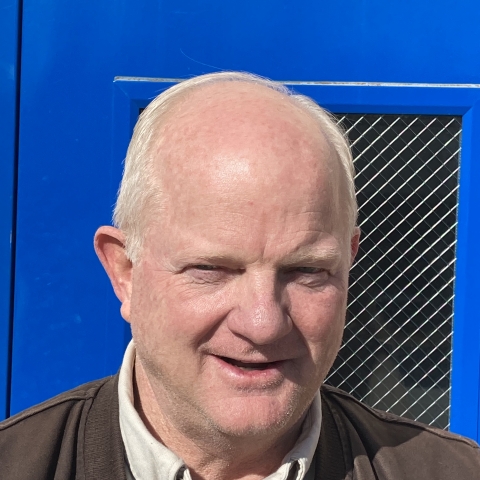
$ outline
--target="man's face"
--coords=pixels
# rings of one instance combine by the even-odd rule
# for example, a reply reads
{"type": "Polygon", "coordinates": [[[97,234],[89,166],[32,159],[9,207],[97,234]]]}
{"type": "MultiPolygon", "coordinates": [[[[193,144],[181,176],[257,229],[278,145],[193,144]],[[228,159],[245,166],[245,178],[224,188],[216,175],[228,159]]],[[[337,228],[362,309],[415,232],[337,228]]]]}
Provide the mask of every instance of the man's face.
{"type": "Polygon", "coordinates": [[[277,105],[276,94],[249,100],[251,86],[239,84],[240,94],[231,86],[220,100],[213,94],[199,100],[163,134],[176,148],[170,149],[158,169],[166,199],[164,211],[151,214],[140,261],[133,269],[132,292],[128,315],[138,355],[160,407],[167,416],[191,428],[200,424],[234,436],[280,433],[289,429],[300,419],[326,375],[338,351],[344,325],[351,246],[346,226],[342,224],[338,193],[333,186],[338,180],[338,169],[329,147],[312,120],[289,105],[277,105]]]}

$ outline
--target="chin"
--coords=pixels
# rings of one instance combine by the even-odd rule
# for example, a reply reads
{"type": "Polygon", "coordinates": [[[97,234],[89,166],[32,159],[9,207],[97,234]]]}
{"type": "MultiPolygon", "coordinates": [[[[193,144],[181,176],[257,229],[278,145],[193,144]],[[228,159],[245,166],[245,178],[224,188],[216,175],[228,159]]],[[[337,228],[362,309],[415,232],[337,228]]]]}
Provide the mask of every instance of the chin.
{"type": "Polygon", "coordinates": [[[211,406],[210,413],[204,412],[215,429],[226,435],[237,437],[255,437],[283,433],[294,426],[302,416],[308,405],[303,408],[295,401],[285,402],[276,397],[264,396],[246,396],[244,397],[237,397],[222,401],[211,406]]]}

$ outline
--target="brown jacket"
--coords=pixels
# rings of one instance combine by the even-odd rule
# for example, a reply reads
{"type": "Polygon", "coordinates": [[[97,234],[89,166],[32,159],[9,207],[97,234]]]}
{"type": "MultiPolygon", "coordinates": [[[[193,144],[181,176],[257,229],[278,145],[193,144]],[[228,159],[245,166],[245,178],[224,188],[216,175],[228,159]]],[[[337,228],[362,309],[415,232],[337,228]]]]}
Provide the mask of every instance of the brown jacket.
{"type": "MultiPolygon", "coordinates": [[[[474,442],[458,436],[369,408],[342,391],[325,386],[321,388],[323,416],[320,442],[315,456],[317,480],[480,480],[480,449],[474,442]]],[[[125,480],[124,450],[119,425],[118,412],[117,375],[81,386],[25,411],[0,423],[0,479],[5,480],[125,480]]]]}

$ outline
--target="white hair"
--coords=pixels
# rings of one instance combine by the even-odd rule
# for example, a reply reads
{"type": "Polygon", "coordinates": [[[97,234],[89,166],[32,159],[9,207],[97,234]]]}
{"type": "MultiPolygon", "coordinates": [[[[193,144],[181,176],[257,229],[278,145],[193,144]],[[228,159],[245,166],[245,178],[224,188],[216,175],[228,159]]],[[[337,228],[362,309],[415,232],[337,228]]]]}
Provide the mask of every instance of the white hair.
{"type": "Polygon", "coordinates": [[[238,72],[220,72],[199,76],[180,82],[157,96],[141,114],[134,130],[125,159],[123,176],[119,190],[113,216],[114,225],[124,232],[125,238],[125,248],[127,257],[134,263],[138,261],[146,229],[145,213],[147,206],[161,208],[161,194],[158,180],[154,174],[154,161],[153,148],[159,137],[159,126],[175,103],[189,95],[194,90],[208,84],[224,82],[246,82],[260,85],[283,94],[318,121],[320,129],[336,154],[340,163],[345,184],[344,190],[346,198],[342,199],[346,207],[347,224],[353,234],[357,218],[357,203],[355,193],[353,159],[347,138],[343,130],[337,123],[334,117],[307,96],[296,94],[280,83],[250,73],[238,72]]]}

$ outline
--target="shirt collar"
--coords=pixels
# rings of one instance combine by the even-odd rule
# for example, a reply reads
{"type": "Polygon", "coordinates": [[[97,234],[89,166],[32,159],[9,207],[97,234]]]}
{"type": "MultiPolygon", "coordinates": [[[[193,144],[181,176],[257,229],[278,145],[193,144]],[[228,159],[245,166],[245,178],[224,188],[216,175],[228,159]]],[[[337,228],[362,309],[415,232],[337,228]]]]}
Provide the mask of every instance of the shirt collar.
{"type": "MultiPolygon", "coordinates": [[[[190,474],[183,460],[152,436],[144,424],[134,407],[133,380],[135,357],[135,348],[132,340],[126,350],[120,371],[118,387],[120,428],[128,462],[126,466],[128,476],[136,480],[191,480],[190,474]]],[[[268,476],[265,480],[308,480],[312,473],[310,468],[320,435],[322,414],[320,393],[316,393],[303,424],[301,433],[294,447],[285,457],[279,469],[268,476]]]]}

